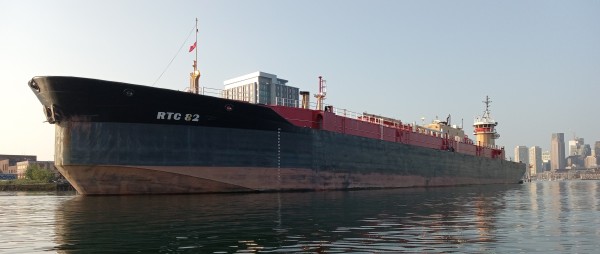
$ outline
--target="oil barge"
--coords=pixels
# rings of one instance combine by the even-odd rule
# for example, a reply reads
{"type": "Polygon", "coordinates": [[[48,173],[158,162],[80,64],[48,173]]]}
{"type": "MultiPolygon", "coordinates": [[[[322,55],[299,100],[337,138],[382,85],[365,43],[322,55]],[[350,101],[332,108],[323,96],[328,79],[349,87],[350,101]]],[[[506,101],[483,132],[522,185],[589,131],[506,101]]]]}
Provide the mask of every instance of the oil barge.
{"type": "MultiPolygon", "coordinates": [[[[315,109],[308,107],[307,93],[302,92],[302,105],[261,104],[153,87],[78,77],[46,76],[33,78],[28,84],[42,104],[47,121],[55,126],[55,165],[80,194],[92,195],[105,194],[147,194],[316,190],[381,188],[518,183],[525,172],[525,165],[505,160],[504,149],[495,145],[497,123],[490,118],[487,98],[485,113],[474,122],[476,141],[469,140],[462,129],[451,125],[446,121],[436,121],[428,126],[409,124],[390,118],[366,113],[350,116],[322,103],[324,86],[321,81],[315,109]]],[[[192,83],[198,79],[192,76],[192,83]]]]}

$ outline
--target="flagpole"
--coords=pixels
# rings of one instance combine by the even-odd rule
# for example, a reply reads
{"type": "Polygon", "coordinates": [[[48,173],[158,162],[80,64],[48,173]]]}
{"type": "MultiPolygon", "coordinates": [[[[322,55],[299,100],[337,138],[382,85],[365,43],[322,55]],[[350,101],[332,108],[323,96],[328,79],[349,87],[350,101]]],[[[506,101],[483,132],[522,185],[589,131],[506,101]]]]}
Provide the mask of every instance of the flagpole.
{"type": "Polygon", "coordinates": [[[196,70],[197,76],[197,81],[196,79],[197,85],[197,93],[203,94],[203,92],[200,86],[199,79],[201,74],[200,73],[198,66],[197,58],[198,54],[198,47],[197,43],[198,39],[198,19],[196,16],[196,31],[195,46],[196,44],[195,51],[195,59],[197,71],[196,70]]]}
{"type": "Polygon", "coordinates": [[[199,94],[200,90],[201,90],[199,85],[200,71],[198,70],[197,61],[197,54],[198,56],[197,48],[198,28],[198,20],[196,17],[196,38],[195,42],[190,50],[190,53],[192,49],[195,50],[195,59],[193,64],[194,70],[190,75],[190,92],[197,94],[199,94]]]}
{"type": "Polygon", "coordinates": [[[196,18],[196,29],[195,33],[196,31],[195,43],[196,47],[195,48],[195,61],[196,65],[195,70],[196,72],[197,64],[197,48],[198,32],[198,18],[196,18]]]}

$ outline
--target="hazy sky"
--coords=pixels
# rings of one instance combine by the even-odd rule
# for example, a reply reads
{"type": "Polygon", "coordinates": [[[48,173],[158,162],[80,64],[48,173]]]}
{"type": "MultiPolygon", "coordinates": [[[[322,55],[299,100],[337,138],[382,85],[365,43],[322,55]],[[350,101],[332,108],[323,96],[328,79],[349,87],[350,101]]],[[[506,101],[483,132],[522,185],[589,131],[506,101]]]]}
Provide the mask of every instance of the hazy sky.
{"type": "Polygon", "coordinates": [[[472,120],[485,109],[482,101],[488,94],[492,100],[491,109],[501,136],[497,143],[506,147],[508,156],[512,157],[516,145],[550,147],[551,132],[563,132],[567,140],[575,134],[589,143],[600,140],[600,119],[597,99],[600,95],[600,1],[312,1],[59,1],[0,0],[0,154],[37,154],[39,160],[54,160],[54,125],[46,124],[41,105],[26,84],[35,75],[68,75],[152,85],[184,43],[185,46],[155,86],[183,91],[187,86],[194,54],[186,52],[194,39],[188,35],[199,18],[199,63],[202,85],[222,89],[224,80],[259,70],[277,75],[302,90],[317,91],[318,75],[324,76],[328,85],[328,104],[358,112],[381,114],[408,122],[419,121],[424,116],[426,122],[452,114],[453,123],[458,124],[464,119],[465,128],[472,138],[472,120]]]}

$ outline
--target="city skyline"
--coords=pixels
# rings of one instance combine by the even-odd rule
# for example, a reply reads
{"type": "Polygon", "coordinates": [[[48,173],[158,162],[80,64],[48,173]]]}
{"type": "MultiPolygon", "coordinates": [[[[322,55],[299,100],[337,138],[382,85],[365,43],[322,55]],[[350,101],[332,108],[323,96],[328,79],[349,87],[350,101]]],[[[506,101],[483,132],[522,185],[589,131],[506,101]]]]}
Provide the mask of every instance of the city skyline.
{"type": "Polygon", "coordinates": [[[462,125],[472,140],[473,119],[483,113],[485,96],[491,96],[491,115],[498,123],[497,130],[501,137],[495,142],[508,152],[517,145],[540,146],[543,151],[550,150],[549,134],[560,132],[570,136],[573,131],[590,142],[600,140],[600,134],[595,130],[600,121],[593,116],[595,98],[600,92],[600,25],[600,2],[523,1],[487,2],[436,1],[432,2],[324,2],[318,1],[288,2],[270,1],[234,2],[199,1],[153,2],[142,5],[134,1],[79,2],[75,1],[0,1],[0,29],[3,39],[0,43],[0,66],[5,72],[0,78],[0,105],[5,120],[0,126],[0,154],[35,154],[42,160],[54,160],[54,126],[46,123],[39,103],[27,85],[27,81],[36,75],[60,75],[90,77],[179,90],[186,90],[193,57],[186,48],[194,42],[190,35],[197,17],[199,21],[198,53],[201,86],[222,89],[225,80],[258,70],[276,74],[301,90],[316,92],[319,75],[328,80],[327,104],[357,112],[367,112],[399,119],[406,123],[429,121],[452,114],[453,124],[462,125]],[[573,93],[577,93],[577,100],[568,100],[573,93]]]}
{"type": "Polygon", "coordinates": [[[551,137],[551,149],[542,151],[540,147],[536,145],[530,147],[521,145],[515,147],[513,161],[527,162],[530,168],[531,175],[545,171],[554,171],[558,169],[564,170],[567,169],[582,169],[597,168],[600,163],[600,141],[592,141],[593,145],[585,143],[585,139],[575,135],[567,142],[564,141],[564,133],[553,133],[551,137]]]}

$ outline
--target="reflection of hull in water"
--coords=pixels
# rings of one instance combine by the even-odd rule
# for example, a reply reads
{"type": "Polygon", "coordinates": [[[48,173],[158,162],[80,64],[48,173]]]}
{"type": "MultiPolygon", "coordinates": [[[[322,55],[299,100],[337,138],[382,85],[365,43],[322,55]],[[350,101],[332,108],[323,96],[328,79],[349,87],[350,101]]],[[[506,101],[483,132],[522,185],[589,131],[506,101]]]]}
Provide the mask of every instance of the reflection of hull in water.
{"type": "Polygon", "coordinates": [[[509,162],[500,158],[502,151],[460,143],[465,153],[442,150],[440,145],[448,146],[448,140],[403,130],[390,128],[315,110],[250,104],[243,102],[156,88],[106,81],[67,77],[36,77],[29,84],[44,106],[48,121],[56,124],[55,163],[61,172],[81,194],[140,194],[269,191],[386,188],[421,186],[442,186],[472,184],[517,183],[525,171],[524,164],[509,162]],[[363,125],[381,133],[375,138],[363,133],[349,134],[334,127],[339,120],[350,131],[350,125],[363,125]],[[296,117],[306,117],[309,121],[315,115],[322,124],[305,126],[296,117]],[[425,147],[410,144],[420,139],[442,143],[425,147]],[[475,150],[477,155],[467,154],[467,150],[475,150]]]}
{"type": "Polygon", "coordinates": [[[95,197],[77,196],[65,202],[56,210],[57,240],[59,250],[70,250],[83,253],[101,250],[117,250],[124,253],[141,252],[181,251],[187,248],[204,253],[223,252],[231,253],[244,250],[279,251],[283,253],[313,251],[317,248],[331,251],[342,248],[352,251],[380,251],[391,250],[425,252],[425,248],[447,251],[459,251],[468,243],[493,242],[496,212],[502,208],[504,193],[513,187],[502,185],[489,185],[484,187],[467,187],[436,189],[406,189],[342,192],[274,193],[254,195],[237,194],[201,195],[107,196],[95,197]],[[480,232],[477,234],[470,234],[466,232],[480,232]],[[445,234],[446,238],[438,237],[445,234]]]}

